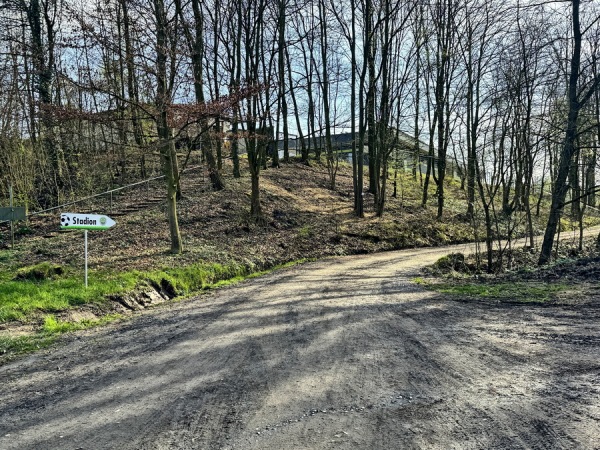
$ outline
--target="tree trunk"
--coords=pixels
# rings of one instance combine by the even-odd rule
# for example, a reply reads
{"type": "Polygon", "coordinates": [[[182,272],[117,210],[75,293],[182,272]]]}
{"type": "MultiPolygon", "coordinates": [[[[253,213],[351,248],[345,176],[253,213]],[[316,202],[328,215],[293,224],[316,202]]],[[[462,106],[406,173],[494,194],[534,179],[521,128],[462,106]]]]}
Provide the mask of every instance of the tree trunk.
{"type": "Polygon", "coordinates": [[[329,82],[328,61],[327,57],[328,53],[328,40],[327,29],[328,27],[326,15],[326,6],[322,0],[319,3],[320,22],[321,34],[321,61],[322,65],[321,86],[323,101],[323,105],[325,125],[325,144],[327,164],[329,179],[329,186],[331,190],[335,190],[337,167],[337,162],[332,148],[331,131],[330,106],[329,101],[329,82]]]}
{"type": "MultiPolygon", "coordinates": [[[[286,17],[286,0],[278,0],[279,5],[278,24],[278,52],[279,90],[282,122],[283,134],[283,159],[285,163],[289,163],[289,137],[288,114],[288,108],[286,96],[286,83],[285,70],[286,66],[285,61],[285,53],[286,49],[285,34],[286,25],[285,21],[286,17]]],[[[280,136],[275,136],[277,142],[280,136]]],[[[277,147],[275,151],[278,151],[278,145],[277,147]]]]}
{"type": "Polygon", "coordinates": [[[302,130],[300,114],[295,93],[292,74],[292,69],[290,61],[289,52],[287,48],[285,48],[285,55],[287,68],[288,78],[290,93],[291,98],[294,109],[294,115],[298,132],[296,143],[296,150],[297,152],[298,142],[299,140],[301,152],[301,160],[304,164],[308,164],[308,152],[307,147],[304,136],[302,130]]]}
{"type": "Polygon", "coordinates": [[[32,60],[33,64],[35,88],[39,97],[41,121],[41,128],[40,132],[42,145],[48,157],[50,173],[48,186],[50,203],[58,203],[61,190],[64,184],[61,161],[54,128],[54,122],[50,108],[52,104],[51,88],[54,65],[54,48],[55,38],[54,23],[48,16],[47,10],[42,14],[41,6],[47,9],[49,5],[42,5],[40,0],[31,0],[26,10],[31,36],[32,60]],[[42,18],[46,24],[46,34],[45,39],[47,47],[45,49],[42,23],[42,18]]]}
{"type": "Polygon", "coordinates": [[[577,92],[580,68],[582,34],[580,29],[579,14],[580,0],[572,0],[572,19],[574,44],[570,67],[570,72],[568,88],[568,96],[569,104],[566,133],[564,142],[560,157],[557,176],[552,191],[552,198],[549,216],[545,231],[542,247],[538,263],[542,265],[550,262],[555,235],[558,228],[568,187],[566,183],[574,154],[576,153],[575,142],[577,134],[577,120],[582,105],[579,100],[577,92]]]}
{"type": "Polygon", "coordinates": [[[379,177],[379,172],[377,169],[376,141],[375,106],[376,84],[377,82],[375,70],[375,40],[373,28],[373,4],[372,0],[365,0],[365,33],[364,56],[366,60],[368,86],[367,84],[366,103],[367,139],[369,160],[368,164],[369,170],[369,192],[373,194],[377,194],[379,177]]]}
{"type": "Polygon", "coordinates": [[[167,109],[170,102],[170,94],[167,82],[167,72],[166,68],[167,58],[167,19],[163,0],[154,0],[157,27],[156,32],[156,69],[157,91],[156,99],[157,115],[156,119],[159,148],[167,187],[167,212],[171,243],[171,253],[178,254],[183,253],[183,246],[178,223],[177,210],[178,174],[176,150],[167,118],[167,109]]]}

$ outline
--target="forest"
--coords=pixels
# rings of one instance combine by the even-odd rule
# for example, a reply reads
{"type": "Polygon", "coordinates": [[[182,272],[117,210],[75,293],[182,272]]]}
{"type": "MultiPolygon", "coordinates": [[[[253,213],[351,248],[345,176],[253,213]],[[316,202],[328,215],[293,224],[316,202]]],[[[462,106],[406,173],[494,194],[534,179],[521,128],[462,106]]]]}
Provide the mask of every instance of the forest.
{"type": "Polygon", "coordinates": [[[241,164],[250,172],[249,211],[253,222],[261,224],[260,171],[297,159],[326,166],[330,188],[335,189],[340,159],[333,141],[338,133],[351,133],[354,215],[364,217],[364,198],[372,199],[375,216],[384,215],[390,180],[398,166],[400,133],[412,136],[413,148],[402,149],[408,160],[401,165],[422,187],[421,206],[435,208],[439,220],[445,216],[450,163],[455,168],[466,198],[465,220],[482,230],[491,267],[494,241],[499,235],[511,238],[524,234],[534,246],[534,218],[547,217],[539,264],[548,263],[563,216],[583,225],[586,214],[597,214],[597,153],[600,137],[600,4],[594,0],[549,1],[523,0],[156,0],[0,0],[0,201],[7,206],[10,186],[18,202],[35,212],[88,195],[164,173],[171,252],[180,254],[183,248],[176,205],[182,194],[180,180],[193,154],[200,153],[207,167],[213,190],[224,189],[224,170],[239,178],[241,164]],[[291,152],[290,141],[297,142],[298,156],[291,152]]]}

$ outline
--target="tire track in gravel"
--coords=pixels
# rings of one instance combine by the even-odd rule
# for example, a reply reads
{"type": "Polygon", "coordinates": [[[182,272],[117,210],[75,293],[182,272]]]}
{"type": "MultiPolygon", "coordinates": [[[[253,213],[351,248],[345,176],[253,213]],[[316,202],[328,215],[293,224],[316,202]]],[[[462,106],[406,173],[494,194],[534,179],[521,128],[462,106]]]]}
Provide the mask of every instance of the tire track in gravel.
{"type": "Polygon", "coordinates": [[[600,449],[600,402],[598,362],[600,351],[600,308],[597,301],[580,308],[556,306],[548,307],[453,301],[419,288],[410,281],[418,268],[451,251],[468,252],[468,245],[441,249],[422,249],[326,260],[295,267],[188,301],[148,311],[128,322],[73,335],[63,345],[0,367],[0,449],[84,448],[161,449],[418,449],[541,448],[600,449]]]}

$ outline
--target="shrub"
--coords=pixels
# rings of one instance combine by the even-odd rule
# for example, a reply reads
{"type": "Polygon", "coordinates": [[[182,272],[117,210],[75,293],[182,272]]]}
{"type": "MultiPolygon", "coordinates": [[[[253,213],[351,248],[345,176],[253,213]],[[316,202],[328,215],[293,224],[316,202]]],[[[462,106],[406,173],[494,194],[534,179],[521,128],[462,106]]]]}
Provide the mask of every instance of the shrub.
{"type": "Polygon", "coordinates": [[[18,270],[14,280],[42,281],[48,279],[52,279],[60,277],[64,274],[64,269],[59,265],[52,264],[48,262],[44,262],[39,264],[22,268],[18,270]]]}
{"type": "Polygon", "coordinates": [[[466,273],[470,273],[470,268],[465,262],[465,258],[464,254],[460,253],[452,253],[442,257],[435,262],[432,267],[434,271],[441,273],[448,273],[453,271],[457,272],[466,273]]]}

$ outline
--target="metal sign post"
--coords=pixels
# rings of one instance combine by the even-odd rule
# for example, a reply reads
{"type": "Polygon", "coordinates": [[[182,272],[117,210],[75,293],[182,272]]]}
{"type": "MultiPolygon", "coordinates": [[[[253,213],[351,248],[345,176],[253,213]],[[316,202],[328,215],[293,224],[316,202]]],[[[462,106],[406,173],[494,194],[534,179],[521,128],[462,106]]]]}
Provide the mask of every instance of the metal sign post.
{"type": "Polygon", "coordinates": [[[85,255],[84,260],[84,270],[85,288],[89,287],[88,286],[88,231],[86,228],[84,231],[84,251],[85,255]]]}
{"type": "Polygon", "coordinates": [[[80,229],[84,230],[84,275],[85,287],[88,288],[88,230],[106,230],[116,225],[116,222],[108,216],[87,214],[66,213],[62,213],[61,216],[60,228],[64,230],[69,229],[80,229]]]}

